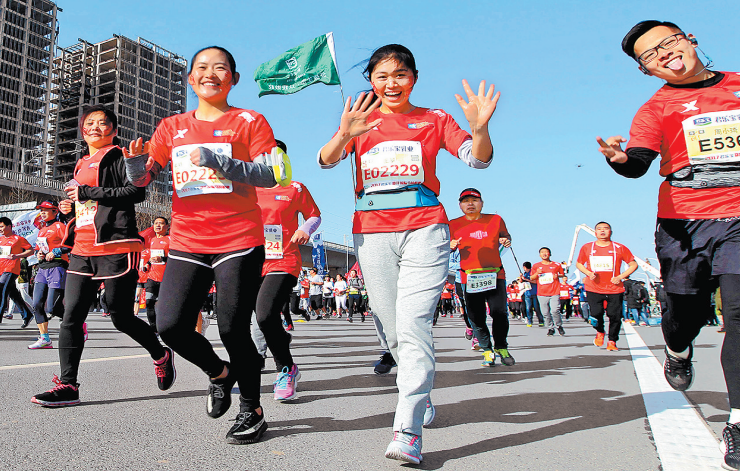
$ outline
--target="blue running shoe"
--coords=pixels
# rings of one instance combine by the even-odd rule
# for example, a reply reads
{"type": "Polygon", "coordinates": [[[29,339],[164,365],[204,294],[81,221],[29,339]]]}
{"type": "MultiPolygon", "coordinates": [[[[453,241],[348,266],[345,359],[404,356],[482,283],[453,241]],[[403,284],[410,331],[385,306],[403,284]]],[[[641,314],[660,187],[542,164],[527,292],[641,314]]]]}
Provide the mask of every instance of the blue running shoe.
{"type": "Polygon", "coordinates": [[[414,464],[419,464],[422,460],[421,450],[422,446],[422,441],[421,437],[410,433],[402,432],[394,432],[394,436],[385,453],[385,457],[414,464]]]}

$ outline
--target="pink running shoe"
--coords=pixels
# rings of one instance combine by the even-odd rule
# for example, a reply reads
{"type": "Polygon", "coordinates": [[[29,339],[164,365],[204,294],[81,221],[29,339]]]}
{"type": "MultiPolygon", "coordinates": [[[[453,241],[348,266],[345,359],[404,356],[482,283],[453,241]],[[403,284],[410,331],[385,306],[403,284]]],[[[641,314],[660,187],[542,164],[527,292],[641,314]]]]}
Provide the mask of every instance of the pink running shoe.
{"type": "Polygon", "coordinates": [[[471,340],[473,337],[473,332],[472,328],[466,328],[465,331],[465,337],[467,340],[471,340]]]}
{"type": "Polygon", "coordinates": [[[473,338],[472,341],[471,346],[471,350],[479,350],[480,348],[477,338],[473,338]]]}
{"type": "Polygon", "coordinates": [[[274,383],[274,400],[279,401],[286,401],[291,400],[297,397],[296,385],[301,376],[298,367],[294,364],[291,368],[285,367],[283,369],[278,375],[276,380],[274,383]]]}
{"type": "Polygon", "coordinates": [[[83,329],[84,339],[85,343],[88,339],[88,336],[87,323],[83,323],[83,329]]]}

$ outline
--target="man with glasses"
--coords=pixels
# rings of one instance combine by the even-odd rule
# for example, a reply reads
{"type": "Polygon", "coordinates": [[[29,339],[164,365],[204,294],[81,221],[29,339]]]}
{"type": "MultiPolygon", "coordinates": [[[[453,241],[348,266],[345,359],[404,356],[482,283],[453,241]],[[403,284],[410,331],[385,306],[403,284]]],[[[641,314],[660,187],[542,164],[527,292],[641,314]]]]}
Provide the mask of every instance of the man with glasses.
{"type": "Polygon", "coordinates": [[[621,42],[624,52],[635,60],[643,73],[665,80],[665,85],[640,108],[632,123],[629,141],[624,151],[621,144],[628,141],[620,135],[604,140],[597,138],[607,162],[618,174],[631,178],[643,176],[656,156],[661,154],[660,173],[665,179],[659,190],[656,250],[660,263],[669,309],[663,316],[662,329],[666,343],[665,378],[673,388],[680,391],[688,389],[693,381],[692,343],[705,323],[710,306],[710,296],[718,283],[722,290],[727,334],[722,348],[721,361],[728,390],[731,414],[723,434],[724,468],[740,470],[740,352],[738,348],[740,337],[740,74],[713,71],[699,59],[697,39],[670,22],[643,21],[632,28],[621,42]]]}

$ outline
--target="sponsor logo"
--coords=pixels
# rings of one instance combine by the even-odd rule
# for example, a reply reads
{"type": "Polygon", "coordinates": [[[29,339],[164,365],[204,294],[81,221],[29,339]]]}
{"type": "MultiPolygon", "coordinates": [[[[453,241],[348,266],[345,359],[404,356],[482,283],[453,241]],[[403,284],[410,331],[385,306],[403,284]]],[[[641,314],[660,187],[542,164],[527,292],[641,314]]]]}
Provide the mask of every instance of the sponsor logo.
{"type": "Polygon", "coordinates": [[[447,115],[446,114],[444,111],[436,109],[432,109],[428,111],[431,112],[443,118],[447,115]]]}
{"type": "Polygon", "coordinates": [[[732,93],[738,98],[740,98],[740,91],[737,91],[732,93]]]}
{"type": "Polygon", "coordinates": [[[377,147],[375,147],[371,149],[366,153],[369,155],[374,155],[379,153],[380,151],[381,150],[377,147]]]}
{"type": "Polygon", "coordinates": [[[423,128],[427,126],[433,126],[433,123],[427,122],[420,122],[416,123],[409,123],[408,126],[409,129],[419,129],[423,128]]]}
{"type": "Polygon", "coordinates": [[[176,152],[176,157],[180,157],[188,153],[187,152],[187,151],[183,149],[176,152]]]}
{"type": "Polygon", "coordinates": [[[94,162],[89,164],[88,168],[98,168],[99,166],[99,162],[94,162]]]}
{"type": "Polygon", "coordinates": [[[233,130],[229,129],[225,129],[227,130],[214,130],[213,132],[213,136],[215,137],[219,137],[236,136],[236,134],[233,130]]]}
{"type": "Polygon", "coordinates": [[[184,138],[184,136],[188,131],[188,129],[184,129],[180,130],[177,130],[177,134],[173,137],[173,140],[180,138],[184,138]]]}
{"type": "Polygon", "coordinates": [[[290,199],[288,196],[284,195],[275,195],[274,199],[277,201],[290,201],[290,199]]]}
{"type": "Polygon", "coordinates": [[[709,117],[702,117],[693,120],[693,124],[698,126],[702,126],[706,125],[711,124],[713,118],[709,117]]]}
{"type": "Polygon", "coordinates": [[[689,111],[697,111],[700,109],[695,106],[698,100],[694,100],[694,101],[687,103],[681,104],[686,108],[680,113],[685,113],[689,111]]]}
{"type": "Polygon", "coordinates": [[[488,237],[488,235],[487,231],[483,231],[479,230],[470,234],[470,237],[476,239],[481,240],[487,237],[488,237]]]}
{"type": "Polygon", "coordinates": [[[238,116],[244,119],[249,123],[253,122],[256,118],[249,113],[245,111],[238,115],[238,116]]]}
{"type": "Polygon", "coordinates": [[[286,64],[289,69],[294,69],[298,66],[297,61],[293,56],[285,61],[286,64]]]}

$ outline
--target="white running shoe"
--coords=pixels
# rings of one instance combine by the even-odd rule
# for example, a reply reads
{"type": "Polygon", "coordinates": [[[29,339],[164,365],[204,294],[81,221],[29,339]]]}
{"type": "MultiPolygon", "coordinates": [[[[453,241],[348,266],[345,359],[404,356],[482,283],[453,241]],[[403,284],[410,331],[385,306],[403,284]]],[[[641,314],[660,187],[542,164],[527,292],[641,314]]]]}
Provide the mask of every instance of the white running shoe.
{"type": "Polygon", "coordinates": [[[53,348],[53,346],[51,340],[47,340],[40,336],[37,340],[37,341],[32,344],[28,346],[28,349],[46,349],[53,348]]]}

